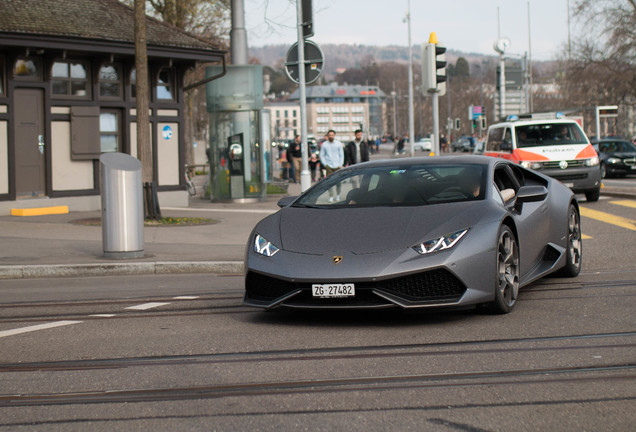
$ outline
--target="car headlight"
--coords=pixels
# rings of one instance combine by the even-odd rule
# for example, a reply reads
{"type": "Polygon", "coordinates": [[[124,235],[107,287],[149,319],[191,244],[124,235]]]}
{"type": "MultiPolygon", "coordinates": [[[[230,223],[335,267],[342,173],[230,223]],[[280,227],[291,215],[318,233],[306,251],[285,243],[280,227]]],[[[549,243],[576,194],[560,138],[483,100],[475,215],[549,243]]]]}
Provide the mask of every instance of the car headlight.
{"type": "Polygon", "coordinates": [[[265,256],[270,257],[276,254],[280,250],[270,242],[263,237],[257,234],[254,240],[254,252],[265,256]]]}
{"type": "Polygon", "coordinates": [[[542,168],[542,164],[539,162],[525,161],[521,161],[520,164],[523,167],[527,169],[532,169],[537,170],[542,168]]]}
{"type": "Polygon", "coordinates": [[[413,249],[420,254],[423,255],[447,249],[451,248],[456,245],[459,241],[468,231],[468,229],[463,229],[440,237],[429,240],[413,246],[413,249]]]}
{"type": "Polygon", "coordinates": [[[618,158],[614,158],[612,157],[607,159],[607,163],[612,164],[618,164],[622,163],[622,160],[618,158]]]}
{"type": "Polygon", "coordinates": [[[595,166],[599,165],[600,162],[598,157],[593,157],[585,160],[585,165],[588,166],[595,166]]]}

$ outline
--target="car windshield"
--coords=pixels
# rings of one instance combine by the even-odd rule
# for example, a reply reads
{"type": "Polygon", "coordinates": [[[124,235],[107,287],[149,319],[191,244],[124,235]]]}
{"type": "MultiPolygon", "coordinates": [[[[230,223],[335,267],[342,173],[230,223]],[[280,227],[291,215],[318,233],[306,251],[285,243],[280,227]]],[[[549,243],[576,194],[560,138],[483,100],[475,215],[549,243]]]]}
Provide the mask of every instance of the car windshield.
{"type": "Polygon", "coordinates": [[[636,151],[636,147],[632,143],[625,141],[614,141],[612,142],[602,142],[597,145],[601,152],[609,153],[622,152],[632,152],[636,151]]]}
{"type": "Polygon", "coordinates": [[[327,208],[356,207],[371,207],[414,206],[484,199],[485,168],[480,165],[470,164],[445,164],[401,165],[394,165],[372,166],[341,170],[322,180],[300,197],[292,206],[297,207],[323,207],[327,208]]]}
{"type": "Polygon", "coordinates": [[[588,143],[578,124],[574,123],[544,123],[540,124],[515,126],[517,146],[519,148],[538,146],[547,146],[569,144],[586,144],[588,143]]]}

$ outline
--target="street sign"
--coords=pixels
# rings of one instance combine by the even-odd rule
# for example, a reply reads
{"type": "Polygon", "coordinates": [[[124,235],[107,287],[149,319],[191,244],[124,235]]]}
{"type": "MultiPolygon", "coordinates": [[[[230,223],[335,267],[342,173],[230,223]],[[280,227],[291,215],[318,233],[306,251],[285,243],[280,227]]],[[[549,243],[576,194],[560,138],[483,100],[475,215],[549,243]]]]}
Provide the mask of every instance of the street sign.
{"type": "MultiPolygon", "coordinates": [[[[305,40],[304,57],[305,55],[305,78],[306,84],[310,84],[316,81],[321,75],[323,69],[324,59],[323,53],[319,46],[310,40],[305,40]]],[[[287,53],[285,68],[286,73],[289,79],[298,84],[299,80],[298,53],[298,43],[294,43],[289,49],[287,53]]]]}

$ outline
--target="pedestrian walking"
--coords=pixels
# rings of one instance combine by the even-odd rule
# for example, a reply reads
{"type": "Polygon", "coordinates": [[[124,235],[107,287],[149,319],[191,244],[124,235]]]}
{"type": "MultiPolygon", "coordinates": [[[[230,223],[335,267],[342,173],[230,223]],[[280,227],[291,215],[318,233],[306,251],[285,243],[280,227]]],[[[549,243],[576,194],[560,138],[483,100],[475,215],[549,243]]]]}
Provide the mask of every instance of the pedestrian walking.
{"type": "MultiPolygon", "coordinates": [[[[344,151],[342,142],[335,139],[336,132],[333,130],[329,130],[327,136],[327,141],[323,142],[320,151],[320,158],[321,162],[325,167],[327,177],[328,176],[343,167],[344,161],[344,151]]],[[[340,184],[338,184],[336,194],[337,192],[337,200],[340,201],[340,184]]],[[[329,190],[330,197],[328,201],[333,202],[333,190],[329,190]]]]}
{"type": "Polygon", "coordinates": [[[294,174],[292,178],[296,183],[300,183],[300,178],[302,167],[302,154],[301,139],[300,135],[296,135],[294,141],[289,145],[288,152],[288,159],[291,155],[291,161],[293,169],[294,174]]]}
{"type": "Polygon", "coordinates": [[[369,160],[369,146],[368,141],[362,141],[362,131],[359,129],[354,132],[355,139],[347,144],[345,151],[345,165],[353,165],[360,162],[365,162],[369,160]]]}

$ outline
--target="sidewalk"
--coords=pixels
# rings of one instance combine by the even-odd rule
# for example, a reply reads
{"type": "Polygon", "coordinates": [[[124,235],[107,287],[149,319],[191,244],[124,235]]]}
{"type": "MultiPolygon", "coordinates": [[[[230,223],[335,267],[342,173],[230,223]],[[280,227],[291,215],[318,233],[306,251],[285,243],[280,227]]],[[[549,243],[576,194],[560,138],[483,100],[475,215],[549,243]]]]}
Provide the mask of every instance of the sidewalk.
{"type": "MultiPolygon", "coordinates": [[[[212,219],[218,223],[187,226],[169,225],[144,228],[144,258],[116,260],[103,258],[102,227],[76,222],[100,217],[100,212],[72,212],[61,215],[31,216],[26,217],[0,216],[0,279],[38,278],[51,277],[211,272],[216,273],[239,274],[243,271],[244,253],[249,234],[257,221],[278,210],[276,203],[283,195],[272,195],[262,202],[242,204],[226,203],[212,203],[199,197],[191,198],[189,208],[162,208],[162,215],[174,217],[198,217],[212,219]]],[[[290,183],[288,194],[295,195],[300,194],[300,184],[290,183]]]]}
{"type": "MultiPolygon", "coordinates": [[[[217,220],[215,224],[187,226],[170,225],[144,228],[144,258],[117,260],[103,258],[102,227],[75,223],[79,220],[100,218],[100,212],[73,212],[63,215],[35,216],[26,217],[0,216],[0,279],[40,278],[51,277],[182,273],[205,273],[242,274],[244,254],[249,234],[258,221],[278,210],[276,203],[283,195],[271,195],[264,202],[242,204],[224,203],[212,203],[197,197],[191,199],[189,208],[161,208],[163,216],[182,217],[201,217],[217,220]]],[[[604,187],[601,195],[636,199],[636,190],[632,188],[604,187]]],[[[301,190],[299,184],[289,183],[288,194],[297,196],[301,190]]]]}

